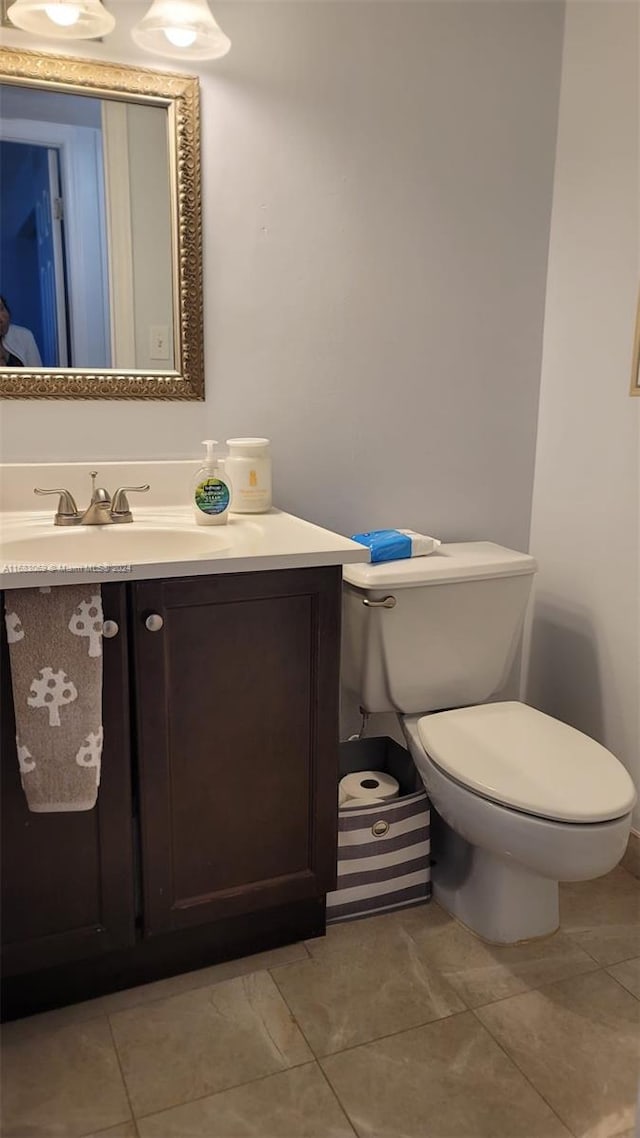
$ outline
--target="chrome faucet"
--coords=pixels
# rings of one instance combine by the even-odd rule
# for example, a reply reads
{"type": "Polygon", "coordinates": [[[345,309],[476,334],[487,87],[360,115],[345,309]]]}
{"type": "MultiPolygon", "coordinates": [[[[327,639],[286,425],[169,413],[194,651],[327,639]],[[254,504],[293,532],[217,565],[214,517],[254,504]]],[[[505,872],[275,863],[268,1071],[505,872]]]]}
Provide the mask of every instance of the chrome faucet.
{"type": "Polygon", "coordinates": [[[71,493],[65,489],[48,489],[34,488],[34,493],[38,495],[59,494],[58,508],[55,515],[54,524],[62,526],[87,525],[103,525],[129,523],[134,521],[127,497],[128,492],[147,492],[150,488],[149,484],[139,486],[121,487],[116,490],[112,498],[104,487],[96,487],[95,482],[98,472],[93,470],[90,474],[92,481],[92,492],[90,504],[84,512],[79,511],[71,493]]]}

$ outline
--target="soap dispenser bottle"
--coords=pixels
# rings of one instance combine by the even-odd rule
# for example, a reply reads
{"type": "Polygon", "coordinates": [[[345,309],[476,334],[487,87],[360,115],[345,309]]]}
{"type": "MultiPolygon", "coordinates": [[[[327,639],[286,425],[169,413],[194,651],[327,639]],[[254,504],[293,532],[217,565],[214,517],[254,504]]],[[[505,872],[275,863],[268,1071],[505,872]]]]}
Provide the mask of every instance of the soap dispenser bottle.
{"type": "Polygon", "coordinates": [[[205,440],[202,445],[206,448],[206,456],[202,466],[198,469],[193,482],[192,502],[196,522],[201,525],[218,525],[227,523],[231,497],[231,492],[220,463],[214,454],[213,449],[217,444],[216,440],[205,440]]]}

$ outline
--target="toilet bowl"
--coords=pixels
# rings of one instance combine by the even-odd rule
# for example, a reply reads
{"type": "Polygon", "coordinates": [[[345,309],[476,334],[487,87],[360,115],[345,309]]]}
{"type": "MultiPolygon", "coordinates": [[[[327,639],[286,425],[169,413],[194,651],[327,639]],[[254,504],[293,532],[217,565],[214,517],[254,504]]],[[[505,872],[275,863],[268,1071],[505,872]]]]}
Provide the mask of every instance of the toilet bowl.
{"type": "Polygon", "coordinates": [[[523,704],[509,701],[426,716],[401,716],[402,727],[413,758],[434,807],[432,846],[436,852],[432,873],[433,896],[440,904],[477,934],[491,943],[506,944],[554,933],[559,924],[559,881],[589,880],[609,872],[624,855],[636,793],[627,772],[612,754],[583,734],[523,704]],[[543,744],[542,771],[532,758],[543,744]],[[465,758],[460,751],[460,735],[464,736],[465,758]]]}
{"type": "Polygon", "coordinates": [[[344,686],[355,694],[363,712],[397,712],[410,750],[434,808],[432,883],[435,898],[450,912],[485,940],[502,944],[548,935],[559,926],[558,882],[592,879],[610,871],[624,855],[636,793],[627,771],[613,754],[579,731],[518,701],[493,702],[503,690],[517,651],[536,565],[533,557],[487,542],[444,544],[430,556],[380,564],[344,566],[342,668],[344,686]]]}

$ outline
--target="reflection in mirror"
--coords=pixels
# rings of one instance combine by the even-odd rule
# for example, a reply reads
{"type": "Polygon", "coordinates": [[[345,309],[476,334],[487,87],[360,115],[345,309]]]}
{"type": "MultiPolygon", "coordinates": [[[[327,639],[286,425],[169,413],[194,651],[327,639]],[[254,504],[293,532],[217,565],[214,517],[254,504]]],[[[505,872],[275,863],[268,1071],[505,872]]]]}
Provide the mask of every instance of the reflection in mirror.
{"type": "Polygon", "coordinates": [[[4,343],[25,366],[38,366],[37,358],[45,368],[130,369],[174,368],[171,222],[167,108],[0,84],[0,289],[12,318],[4,343]],[[28,328],[36,342],[37,352],[25,351],[26,340],[19,326],[28,328]]]}
{"type": "Polygon", "coordinates": [[[0,394],[11,397],[203,398],[202,287],[198,81],[194,78],[75,59],[1,49],[0,62],[0,394]]]}

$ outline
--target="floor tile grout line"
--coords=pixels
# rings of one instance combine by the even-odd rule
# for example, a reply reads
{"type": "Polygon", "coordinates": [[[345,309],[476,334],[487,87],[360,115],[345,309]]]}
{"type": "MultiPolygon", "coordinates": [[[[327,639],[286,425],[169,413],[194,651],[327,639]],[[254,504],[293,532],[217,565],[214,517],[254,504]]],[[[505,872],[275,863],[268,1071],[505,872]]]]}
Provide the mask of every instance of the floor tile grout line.
{"type": "MultiPolygon", "coordinates": [[[[466,1006],[460,1011],[452,1012],[445,1016],[441,1016],[434,1020],[429,1020],[390,1032],[336,1051],[319,1054],[315,1052],[302,1027],[297,1020],[287,1002],[285,994],[278,984],[276,978],[272,977],[280,993],[315,1057],[319,1060],[345,1051],[349,1051],[359,1046],[398,1034],[405,1030],[410,1030],[461,1014],[465,1011],[475,1011],[536,991],[541,991],[553,985],[562,983],[580,976],[590,976],[599,971],[607,971],[607,967],[600,964],[588,954],[593,967],[551,980],[545,980],[535,985],[529,985],[521,990],[478,1004],[469,1004],[463,993],[459,990],[447,975],[434,966],[431,962],[427,962],[430,969],[451,988],[456,996],[466,1006]]],[[[630,995],[634,994],[625,989],[630,995]]]]}
{"type": "Polygon", "coordinates": [[[334,1087],[329,1077],[319,1062],[317,1064],[322,1077],[326,1083],[330,1091],[344,1115],[356,1138],[361,1138],[360,1133],[348,1112],[346,1105],[342,1103],[337,1091],[334,1087]]]}
{"type": "Polygon", "coordinates": [[[419,1023],[410,1025],[386,1034],[358,1042],[339,1050],[326,1053],[317,1057],[319,1062],[349,1053],[357,1049],[382,1042],[411,1031],[416,1031],[434,1024],[444,1022],[469,1013],[474,1009],[466,1008],[462,1010],[419,1023]]]}
{"type": "MultiPolygon", "coordinates": [[[[567,980],[572,979],[576,976],[585,975],[591,975],[595,972],[604,970],[605,966],[599,963],[591,954],[584,950],[579,946],[573,945],[584,953],[593,967],[553,980],[544,980],[540,983],[535,985],[529,985],[521,991],[509,993],[508,995],[489,1000],[484,1003],[471,1005],[467,1001],[467,997],[457,988],[455,984],[448,975],[442,972],[440,968],[427,958],[425,962],[430,971],[434,972],[439,979],[452,990],[453,994],[465,1005],[464,1010],[468,1010],[473,1011],[477,1008],[481,1008],[502,1002],[515,996],[523,995],[530,991],[538,991],[557,983],[562,983],[567,980]]],[[[273,980],[292,1015],[294,1015],[293,1011],[289,1006],[285,994],[280,987],[275,976],[272,975],[273,980]]],[[[298,1024],[308,1044],[315,1056],[319,1059],[327,1057],[326,1055],[317,1055],[302,1028],[300,1024],[298,1024]]],[[[410,1030],[414,1027],[419,1027],[435,1021],[431,1020],[427,1020],[424,1024],[418,1024],[414,1025],[410,1028],[403,1028],[398,1030],[410,1030]]],[[[388,1036],[398,1034],[398,1032],[392,1032],[384,1035],[375,1037],[377,1039],[387,1038],[388,1036]]],[[[407,934],[414,944],[419,949],[419,944],[407,930],[407,934]]],[[[311,956],[311,959],[320,963],[325,963],[325,960],[311,956]]],[[[449,1018],[453,1015],[462,1013],[460,1012],[454,1012],[440,1018],[449,1018]]],[[[288,968],[288,964],[274,966],[274,968],[288,968]]],[[[330,1052],[331,1055],[341,1053],[341,1051],[330,1052]]],[[[299,961],[292,961],[292,965],[299,963],[299,961]]],[[[351,1050],[352,1047],[341,1049],[342,1050],[351,1050]]],[[[352,1046],[359,1046],[365,1044],[356,1044],[352,1046]]],[[[374,1042],[374,1040],[364,1041],[367,1042],[374,1042]]],[[[465,925],[459,925],[464,929],[465,925]]],[[[460,924],[457,920],[455,924],[460,924]]]]}
{"type": "MultiPolygon", "coordinates": [[[[519,998],[536,992],[540,992],[554,986],[564,984],[585,977],[592,977],[598,972],[608,974],[607,966],[603,965],[599,965],[594,969],[592,969],[587,972],[581,972],[572,974],[563,978],[548,981],[538,987],[528,988],[521,992],[514,993],[510,996],[503,997],[485,1004],[479,1005],[469,1010],[478,1011],[505,1002],[505,1000],[519,998]]],[[[624,985],[619,985],[626,991],[628,995],[633,995],[628,989],[624,989],[624,985]]],[[[614,976],[609,977],[615,980],[614,976]]]]}
{"type": "Polygon", "coordinates": [[[308,1047],[314,1059],[318,1061],[319,1057],[315,1051],[302,1026],[288,1002],[285,995],[272,971],[273,970],[269,970],[270,977],[292,1020],[308,1047]]]}
{"type": "MultiPolygon", "coordinates": [[[[640,960],[640,953],[637,946],[632,956],[621,958],[623,959],[612,961],[606,963],[601,963],[601,967],[607,968],[637,960],[640,960]]],[[[638,930],[640,940],[640,924],[638,930]]]]}
{"type": "MultiPolygon", "coordinates": [[[[605,969],[615,967],[622,964],[626,964],[640,959],[640,954],[637,947],[633,954],[629,956],[626,956],[620,959],[606,962],[599,962],[600,966],[605,969]]],[[[640,925],[639,927],[639,939],[640,937],[640,925]]]]}
{"type": "MultiPolygon", "coordinates": [[[[272,976],[273,981],[277,988],[293,1020],[300,1031],[315,1059],[320,1061],[333,1055],[341,1054],[380,1040],[392,1037],[405,1031],[417,1029],[438,1021],[451,1018],[456,1015],[460,1015],[471,1010],[462,996],[452,989],[453,992],[464,1006],[461,1010],[450,1012],[443,1016],[440,1016],[413,1024],[371,1039],[358,1042],[348,1047],[322,1054],[317,1053],[290,1005],[276,978],[272,976]]],[[[438,978],[442,978],[435,968],[431,970],[437,972],[438,978]]],[[[448,983],[449,988],[453,987],[448,983]]]]}
{"type": "MultiPolygon", "coordinates": [[[[602,967],[601,963],[588,948],[580,944],[576,938],[580,935],[580,931],[578,929],[573,933],[563,930],[565,935],[570,939],[573,944],[602,967]]],[[[562,926],[559,927],[562,931],[562,926]]],[[[587,931],[586,929],[581,931],[587,931]]]]}
{"type": "MultiPolygon", "coordinates": [[[[318,1060],[309,1044],[310,1057],[297,1062],[293,1062],[274,1071],[270,1071],[262,1075],[235,1083],[230,1084],[217,1090],[208,1091],[204,1094],[180,1103],[175,1103],[157,1110],[154,1109],[143,1114],[135,1114],[132,1107],[132,1115],[134,1122],[172,1110],[176,1109],[182,1106],[188,1105],[192,1102],[198,1102],[229,1090],[237,1089],[291,1070],[313,1064],[314,1062],[318,1065],[318,1060]]],[[[303,1032],[285,1001],[283,1001],[287,1010],[296,1026],[299,1030],[305,1042],[307,1042],[303,1032]]],[[[245,979],[249,976],[255,975],[258,973],[248,973],[231,979],[245,979]]],[[[259,972],[264,972],[268,975],[270,975],[269,969],[260,969],[259,972]]],[[[272,976],[271,979],[280,995],[280,991],[272,976]]],[[[216,985],[210,985],[211,988],[216,985]]]]}
{"type": "Polygon", "coordinates": [[[574,1138],[581,1138],[568,1124],[559,1114],[546,1097],[535,1085],[531,1079],[522,1068],[514,1056],[512,1056],[490,1029],[476,1013],[475,1008],[472,1013],[480,1025],[487,1033],[507,1059],[522,1076],[535,1093],[548,1107],[551,1111],[553,1115],[567,1130],[574,1138]]]}
{"type": "MultiPolygon", "coordinates": [[[[299,1028],[314,1056],[319,1062],[334,1055],[342,1054],[363,1046],[389,1038],[407,1031],[413,1030],[463,1014],[467,1011],[474,1012],[478,1010],[533,991],[539,991],[554,984],[558,984],[574,978],[574,974],[551,981],[546,981],[537,986],[526,988],[522,991],[513,993],[495,1000],[491,1000],[484,1004],[470,1006],[464,996],[440,970],[428,960],[427,967],[449,986],[457,997],[465,1005],[462,1010],[399,1029],[368,1040],[361,1041],[350,1046],[339,1050],[321,1054],[317,1053],[286,999],[286,995],[278,983],[276,977],[272,975],[272,979],[276,985],[296,1024],[299,1028]]],[[[605,969],[588,953],[584,953],[595,966],[575,975],[591,975],[605,969]]],[[[274,966],[286,968],[288,964],[274,966]]],[[[413,938],[408,934],[415,944],[413,938]]]]}
{"type": "Polygon", "coordinates": [[[109,1015],[106,1016],[110,1036],[114,1050],[118,1067],[120,1073],[128,1103],[136,1134],[138,1136],[138,1129],[136,1121],[127,1081],[119,1052],[117,1043],[109,1015]]]}
{"type": "MultiPolygon", "coordinates": [[[[206,983],[192,987],[184,988],[179,991],[145,1000],[140,1003],[131,1004],[96,1013],[90,1017],[79,1019],[70,1018],[62,1022],[59,1026],[84,1023],[91,1019],[101,1018],[103,1016],[109,1017],[124,1012],[132,1011],[151,1006],[162,1001],[176,998],[213,987],[225,983],[255,975],[261,972],[269,972],[269,967],[265,966],[250,972],[243,972],[218,980],[210,980],[206,983]]],[[[303,962],[305,958],[301,956],[299,959],[271,966],[275,967],[284,967],[289,963],[293,964],[303,962]]],[[[177,977],[186,973],[178,973],[177,977]]],[[[65,1005],[72,1008],[75,1005],[65,1005]]],[[[174,979],[170,977],[166,979],[174,979]]]]}
{"type": "MultiPolygon", "coordinates": [[[[568,1131],[575,1138],[580,1138],[567,1124],[538,1089],[512,1056],[505,1049],[476,1013],[476,1009],[468,1008],[463,1011],[454,1013],[447,1016],[395,1032],[356,1044],[348,1048],[318,1057],[317,1061],[325,1077],[330,1081],[329,1077],[322,1064],[322,1060],[327,1060],[352,1051],[382,1042],[399,1035],[438,1023],[444,1022],[463,1015],[472,1014],[481,1027],[487,1032],[507,1059],[523,1077],[538,1097],[542,1099],[557,1119],[568,1131]]],[[[334,1092],[343,1110],[347,1113],[336,1092],[334,1092]]],[[[347,1115],[352,1126],[351,1117],[347,1115]]],[[[517,994],[523,996],[527,992],[517,994]]],[[[504,1001],[500,1000],[495,1002],[500,1003],[504,1001]]],[[[482,1005],[486,1007],[491,1005],[482,1005]]]]}
{"type": "Polygon", "coordinates": [[[320,1059],[327,1058],[331,1055],[339,1055],[345,1052],[374,1043],[378,1039],[386,1039],[406,1031],[411,1031],[416,1028],[425,1028],[430,1023],[435,1023],[439,1020],[450,1020],[452,1015],[460,1015],[471,1010],[465,998],[459,993],[438,969],[431,964],[427,963],[430,972],[435,973],[437,979],[442,981],[445,987],[451,989],[452,995],[457,997],[463,1005],[459,1012],[449,1012],[444,1015],[436,1016],[436,1020],[426,1020],[419,1023],[413,1023],[407,1028],[400,1028],[395,1031],[388,1031],[382,1036],[377,1036],[373,1039],[364,1040],[358,1044],[354,1044],[350,1047],[343,1047],[335,1052],[319,1055],[315,1051],[301,1024],[297,1019],[294,1010],[289,1004],[285,993],[280,987],[276,977],[272,975],[272,979],[287,1007],[297,1027],[301,1032],[314,1057],[320,1059]]]}
{"type": "MultiPolygon", "coordinates": [[[[167,1000],[237,979],[243,979],[248,976],[270,971],[271,967],[275,968],[303,962],[307,959],[313,959],[302,942],[295,942],[303,945],[306,955],[296,959],[255,969],[250,972],[243,972],[218,980],[210,980],[202,985],[197,984],[193,987],[185,987],[179,991],[145,1000],[109,1010],[105,1009],[93,1012],[86,1016],[77,1017],[72,1014],[62,1017],[59,1022],[53,1022],[52,1028],[72,1026],[76,1026],[124,1012],[150,1006],[163,1000],[167,1000]]],[[[0,1026],[6,1028],[13,1024],[27,1023],[40,1017],[74,1008],[75,1004],[64,1004],[59,1008],[48,1009],[42,1012],[37,1012],[30,1016],[25,1016],[12,1020],[4,1021],[0,1026]]],[[[166,977],[168,981],[189,973],[177,973],[175,977],[166,977]]],[[[95,999],[107,999],[111,995],[118,995],[117,991],[101,997],[95,999]]],[[[153,981],[150,983],[160,983],[164,981],[153,981]]],[[[34,1025],[35,1031],[39,1025],[34,1025]]],[[[143,989],[147,985],[140,985],[143,989]]]]}
{"type": "Polygon", "coordinates": [[[289,1071],[311,1065],[318,1060],[313,1056],[300,1061],[292,1063],[285,1067],[281,1067],[259,1076],[228,1085],[216,1090],[212,1090],[195,1098],[185,1100],[157,1110],[153,1110],[140,1114],[133,1114],[134,1121],[138,1122],[155,1115],[200,1101],[228,1091],[235,1090],[289,1071]]]}
{"type": "MultiPolygon", "coordinates": [[[[618,965],[613,965],[608,967],[603,967],[602,971],[606,972],[610,977],[613,980],[618,984],[620,988],[639,1002],[640,1002],[640,995],[636,995],[636,993],[630,990],[624,983],[611,973],[610,969],[618,965]]],[[[618,962],[622,964],[627,962],[618,962]]],[[[636,959],[635,957],[630,959],[636,959]]]]}
{"type": "Polygon", "coordinates": [[[313,1066],[320,1068],[319,1060],[312,1058],[256,1077],[239,1083],[235,1083],[190,1099],[164,1107],[159,1110],[154,1110],[133,1116],[133,1121],[138,1123],[190,1105],[235,1090],[252,1085],[291,1071],[313,1066]]]}
{"type": "MultiPolygon", "coordinates": [[[[242,979],[250,975],[255,975],[260,972],[264,971],[269,973],[276,984],[283,999],[287,1000],[272,973],[274,969],[284,968],[294,965],[307,962],[309,960],[324,963],[323,957],[317,957],[310,953],[304,942],[299,942],[305,950],[306,955],[290,961],[286,961],[261,968],[246,973],[242,972],[236,975],[219,980],[210,980],[206,983],[200,984],[169,994],[156,996],[151,999],[146,1000],[110,1010],[96,1011],[85,1017],[76,1018],[72,1015],[62,1018],[59,1023],[53,1023],[52,1028],[63,1027],[88,1023],[104,1017],[108,1018],[111,1016],[145,1007],[149,1007],[164,1000],[168,1000],[197,991],[201,991],[207,988],[236,979],[242,979]]],[[[561,928],[558,930],[571,939],[572,943],[594,962],[596,968],[591,970],[602,969],[607,969],[639,958],[636,950],[631,956],[604,965],[586,948],[573,939],[572,934],[561,928]]],[[[475,1007],[483,1007],[487,1004],[468,1005],[464,997],[452,983],[450,979],[434,964],[427,960],[428,966],[447,984],[452,987],[455,993],[471,1011],[475,1007]]],[[[14,1021],[6,1021],[7,1028],[12,1023],[26,1023],[31,1019],[35,1019],[39,1015],[47,1015],[49,1012],[41,1012],[33,1016],[23,1017],[14,1021]]],[[[524,990],[538,990],[549,984],[563,982],[559,981],[545,981],[541,984],[524,990]]],[[[510,995],[494,1000],[487,1001],[489,1003],[496,1003],[522,993],[511,993],[510,995]]],[[[51,1009],[51,1012],[64,1011],[68,1008],[72,1008],[75,1005],[64,1005],[59,1009],[51,1009]]],[[[34,1025],[34,1030],[37,1030],[38,1025],[34,1025]]],[[[409,932],[410,939],[414,940],[409,932]]],[[[338,949],[332,951],[343,951],[338,949]]]]}
{"type": "MultiPolygon", "coordinates": [[[[620,963],[625,963],[639,958],[639,954],[637,946],[630,956],[624,956],[622,959],[605,963],[598,959],[587,947],[580,943],[576,938],[588,931],[597,926],[592,926],[583,930],[577,930],[573,933],[565,932],[564,934],[581,950],[597,962],[600,967],[610,967],[620,963]]],[[[604,925],[599,927],[605,930],[608,926],[604,925]]],[[[638,932],[640,936],[640,922],[638,925],[638,932]]]]}
{"type": "Polygon", "coordinates": [[[584,976],[590,976],[599,971],[605,971],[604,966],[600,965],[593,961],[594,967],[578,972],[573,972],[564,977],[543,981],[539,984],[526,987],[520,991],[513,992],[504,996],[489,1000],[483,1003],[470,1006],[469,1010],[475,1011],[504,1002],[504,1001],[522,996],[532,992],[541,991],[555,984],[559,984],[584,976]]]}

